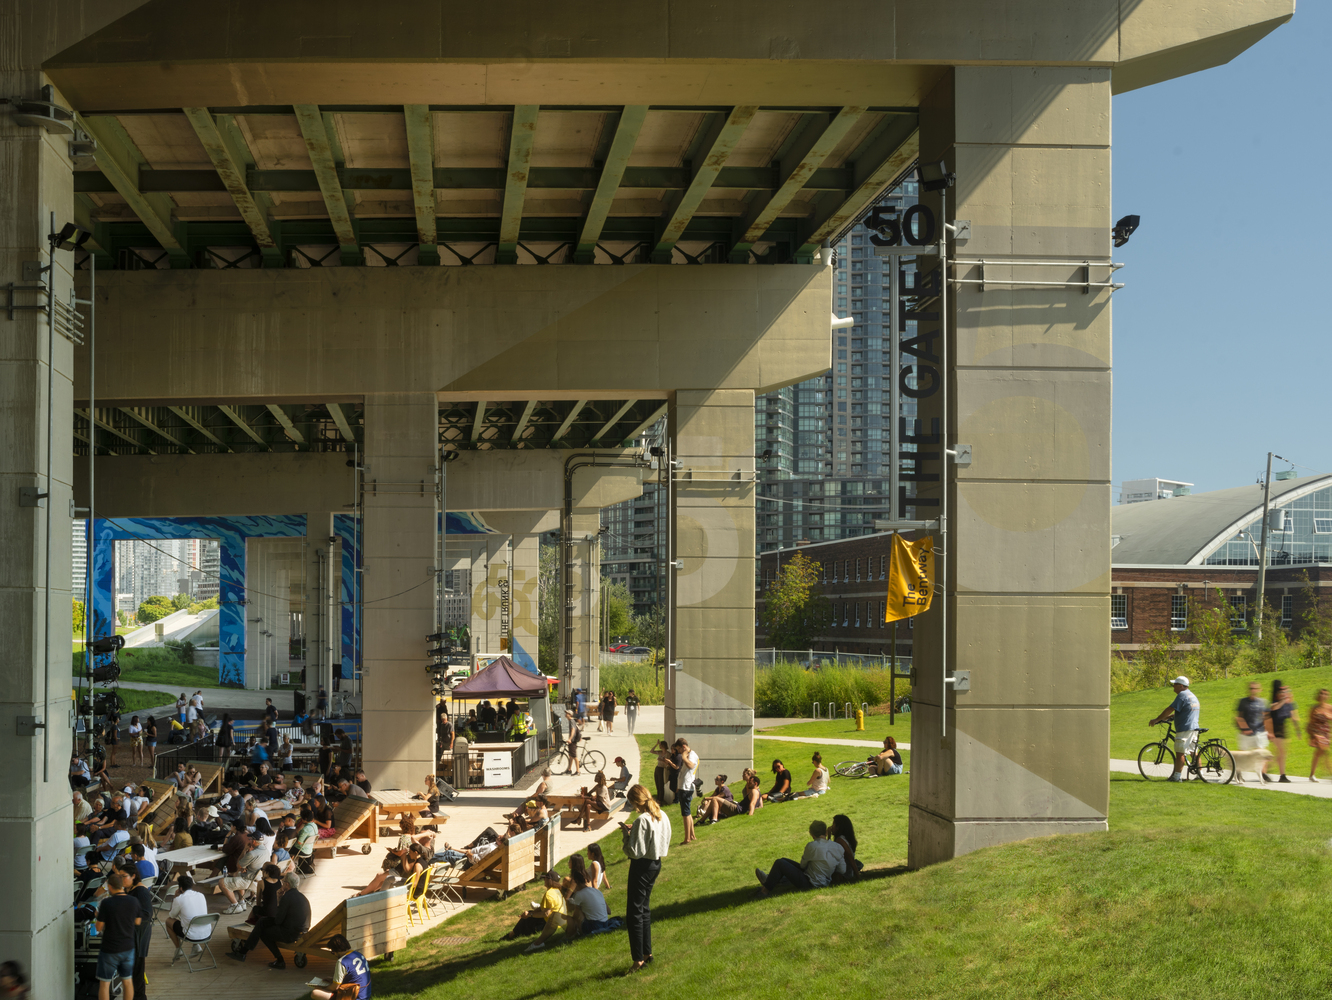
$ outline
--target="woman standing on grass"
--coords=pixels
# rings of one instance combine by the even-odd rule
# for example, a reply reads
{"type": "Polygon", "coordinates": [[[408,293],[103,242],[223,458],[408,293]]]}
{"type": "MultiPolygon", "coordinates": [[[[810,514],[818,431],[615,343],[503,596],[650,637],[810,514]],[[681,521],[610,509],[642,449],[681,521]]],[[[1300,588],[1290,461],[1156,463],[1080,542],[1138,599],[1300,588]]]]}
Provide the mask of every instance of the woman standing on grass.
{"type": "Polygon", "coordinates": [[[1290,783],[1286,770],[1287,742],[1287,723],[1291,725],[1297,738],[1300,734],[1300,722],[1297,705],[1293,700],[1290,688],[1279,679],[1272,682],[1272,699],[1267,714],[1280,775],[1278,782],[1283,783],[1290,783]]]}
{"type": "Polygon", "coordinates": [[[661,861],[668,855],[672,824],[644,786],[636,784],[628,790],[627,801],[638,813],[631,826],[621,822],[624,852],[630,859],[627,891],[626,918],[632,961],[631,972],[639,971],[652,960],[650,900],[652,889],[661,871],[661,861]]]}
{"type": "Polygon", "coordinates": [[[1319,761],[1329,759],[1329,746],[1332,741],[1332,704],[1329,704],[1329,690],[1325,688],[1319,690],[1316,695],[1316,704],[1312,707],[1306,730],[1306,734],[1313,753],[1310,769],[1310,782],[1319,782],[1316,773],[1319,761]]]}

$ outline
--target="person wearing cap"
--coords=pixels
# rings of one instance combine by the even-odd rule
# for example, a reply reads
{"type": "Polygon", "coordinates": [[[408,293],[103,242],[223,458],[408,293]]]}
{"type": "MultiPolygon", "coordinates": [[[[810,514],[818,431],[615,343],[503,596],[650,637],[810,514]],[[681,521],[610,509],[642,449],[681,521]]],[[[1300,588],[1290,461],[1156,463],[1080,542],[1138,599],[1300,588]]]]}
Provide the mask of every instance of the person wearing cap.
{"type": "Polygon", "coordinates": [[[612,794],[616,797],[624,797],[630,784],[632,783],[632,776],[623,757],[618,756],[614,758],[614,763],[619,766],[619,775],[612,787],[612,794]]]}
{"type": "Polygon", "coordinates": [[[511,940],[524,933],[531,934],[535,923],[534,918],[540,916],[543,924],[539,938],[525,949],[525,954],[543,949],[550,938],[559,930],[566,927],[568,916],[567,902],[562,886],[562,877],[556,868],[545,873],[544,879],[545,889],[540,905],[533,902],[531,906],[533,912],[524,916],[515,927],[507,939],[511,940]]]}
{"type": "Polygon", "coordinates": [[[1177,696],[1169,706],[1148,724],[1153,726],[1170,719],[1174,719],[1175,729],[1174,745],[1175,755],[1174,769],[1169,781],[1178,782],[1183,780],[1181,774],[1184,767],[1186,754],[1192,750],[1197,738],[1200,709],[1199,701],[1189,688],[1189,679],[1182,675],[1170,682],[1177,696]]]}

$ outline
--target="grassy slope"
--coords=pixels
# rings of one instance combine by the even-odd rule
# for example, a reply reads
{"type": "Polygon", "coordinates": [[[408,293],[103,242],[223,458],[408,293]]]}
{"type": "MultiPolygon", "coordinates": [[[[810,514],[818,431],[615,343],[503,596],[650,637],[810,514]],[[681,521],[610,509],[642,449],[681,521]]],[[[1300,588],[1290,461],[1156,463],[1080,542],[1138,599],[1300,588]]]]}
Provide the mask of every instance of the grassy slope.
{"type": "Polygon", "coordinates": [[[130,689],[118,689],[118,693],[122,703],[122,715],[126,716],[125,721],[128,722],[128,716],[133,713],[166,705],[174,706],[177,695],[166,691],[154,690],[150,691],[130,689]]]}
{"type": "Polygon", "coordinates": [[[868,715],[865,720],[865,731],[856,731],[854,720],[823,720],[792,724],[758,730],[759,737],[766,734],[795,737],[805,737],[813,740],[830,738],[864,740],[881,742],[884,736],[892,735],[902,742],[910,742],[911,724],[911,713],[897,715],[894,723],[890,725],[888,715],[868,715]]]}
{"type": "MultiPolygon", "coordinates": [[[[525,943],[498,940],[538,891],[536,885],[508,900],[482,904],[401,950],[392,964],[374,963],[375,995],[382,1000],[482,995],[493,999],[588,995],[609,978],[617,996],[714,997],[719,994],[814,996],[1163,998],[1183,995],[1270,1000],[1272,996],[1322,995],[1332,984],[1324,953],[1323,899],[1332,869],[1324,802],[1299,796],[1265,796],[1234,787],[1152,785],[1127,775],[1112,775],[1111,833],[1035,840],[991,849],[918,872],[905,872],[907,782],[835,780],[828,798],[764,808],[756,817],[699,829],[700,844],[673,848],[653,895],[655,961],[650,973],[619,980],[629,961],[626,936],[618,932],[524,956],[525,943]],[[810,818],[829,818],[835,811],[854,817],[870,878],[858,884],[752,903],[753,870],[780,854],[798,857],[810,818]],[[441,942],[455,935],[471,939],[460,945],[441,942]]],[[[626,864],[615,833],[602,840],[614,889],[606,894],[613,914],[624,914],[626,864]]],[[[759,761],[790,752],[791,746],[755,740],[759,761]]],[[[679,844],[678,810],[671,813],[679,844]]]]}

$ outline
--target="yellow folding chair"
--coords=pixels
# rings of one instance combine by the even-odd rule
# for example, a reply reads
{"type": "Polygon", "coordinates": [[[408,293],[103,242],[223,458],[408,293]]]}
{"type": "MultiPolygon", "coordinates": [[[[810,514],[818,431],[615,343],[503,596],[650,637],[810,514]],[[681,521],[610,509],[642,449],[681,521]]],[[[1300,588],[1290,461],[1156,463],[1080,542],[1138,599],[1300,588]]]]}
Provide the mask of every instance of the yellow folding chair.
{"type": "Polygon", "coordinates": [[[431,865],[413,878],[410,882],[406,905],[409,925],[415,924],[414,914],[423,927],[430,915],[429,902],[427,891],[435,866],[431,865]]]}

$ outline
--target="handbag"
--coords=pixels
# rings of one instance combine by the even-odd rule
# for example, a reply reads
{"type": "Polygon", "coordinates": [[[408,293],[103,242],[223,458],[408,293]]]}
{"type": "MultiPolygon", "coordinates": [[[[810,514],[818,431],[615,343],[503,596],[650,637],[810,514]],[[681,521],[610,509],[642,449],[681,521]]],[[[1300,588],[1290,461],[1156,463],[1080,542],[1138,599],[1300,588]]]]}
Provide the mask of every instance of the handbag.
{"type": "Polygon", "coordinates": [[[355,983],[342,983],[335,986],[332,991],[332,1000],[356,1000],[359,996],[359,984],[355,983]]]}

